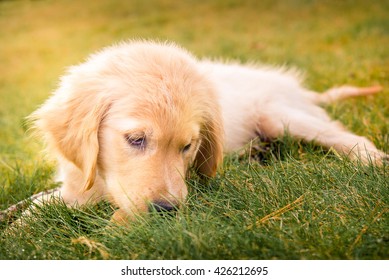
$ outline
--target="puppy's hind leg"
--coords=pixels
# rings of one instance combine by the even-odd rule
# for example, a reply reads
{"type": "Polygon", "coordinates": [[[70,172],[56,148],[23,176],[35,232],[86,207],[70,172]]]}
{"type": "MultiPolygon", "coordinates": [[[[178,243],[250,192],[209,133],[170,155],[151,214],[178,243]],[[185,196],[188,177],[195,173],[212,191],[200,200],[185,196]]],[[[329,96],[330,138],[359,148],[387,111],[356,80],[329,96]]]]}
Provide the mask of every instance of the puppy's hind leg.
{"type": "MultiPolygon", "coordinates": [[[[329,118],[324,118],[325,111],[323,110],[319,116],[313,115],[301,110],[290,108],[277,108],[284,113],[282,115],[269,117],[266,125],[260,125],[263,132],[271,137],[278,137],[283,135],[285,130],[293,137],[307,141],[312,141],[328,149],[332,148],[340,154],[342,154],[353,160],[359,160],[365,164],[372,163],[378,165],[382,165],[383,161],[389,158],[385,153],[377,149],[373,143],[364,137],[356,135],[346,130],[340,123],[329,118]]],[[[316,110],[322,110],[322,108],[317,107],[316,110]]]]}

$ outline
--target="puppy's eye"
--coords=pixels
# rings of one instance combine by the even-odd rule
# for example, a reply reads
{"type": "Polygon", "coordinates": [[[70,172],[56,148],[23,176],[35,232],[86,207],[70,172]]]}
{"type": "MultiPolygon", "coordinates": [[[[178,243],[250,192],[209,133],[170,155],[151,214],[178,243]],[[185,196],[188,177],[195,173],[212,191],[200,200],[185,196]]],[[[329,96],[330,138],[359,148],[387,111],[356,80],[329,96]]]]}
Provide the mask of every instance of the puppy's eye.
{"type": "Polygon", "coordinates": [[[189,151],[189,150],[191,147],[191,143],[189,143],[189,144],[185,146],[182,150],[183,154],[184,153],[188,151],[189,151]]]}
{"type": "Polygon", "coordinates": [[[146,138],[147,137],[143,136],[127,135],[126,138],[127,143],[132,147],[138,149],[144,149],[146,146],[146,138]]]}

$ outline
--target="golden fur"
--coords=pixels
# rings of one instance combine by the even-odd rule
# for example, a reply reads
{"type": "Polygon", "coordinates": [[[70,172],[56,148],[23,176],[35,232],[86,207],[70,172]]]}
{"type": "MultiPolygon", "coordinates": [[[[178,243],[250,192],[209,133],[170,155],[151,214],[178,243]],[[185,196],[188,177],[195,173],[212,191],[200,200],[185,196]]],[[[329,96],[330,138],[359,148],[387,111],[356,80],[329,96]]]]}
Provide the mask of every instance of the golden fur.
{"type": "Polygon", "coordinates": [[[61,195],[65,202],[71,205],[84,203],[106,197],[120,209],[115,216],[120,218],[135,211],[146,211],[149,203],[163,206],[179,204],[186,197],[187,191],[185,176],[190,166],[194,163],[199,172],[207,176],[214,176],[218,165],[222,160],[223,131],[218,103],[212,86],[196,68],[196,61],[187,52],[172,45],[159,45],[133,42],[108,48],[90,58],[86,63],[70,68],[67,75],[63,77],[59,88],[49,100],[38,110],[32,116],[38,129],[43,132],[50,152],[55,155],[59,163],[59,178],[62,182],[61,195]],[[142,144],[136,145],[131,142],[143,140],[142,144]]]}
{"type": "Polygon", "coordinates": [[[112,219],[119,221],[131,217],[134,213],[147,211],[151,203],[159,209],[169,209],[183,202],[187,194],[185,179],[189,168],[193,166],[206,177],[214,176],[223,156],[223,147],[228,151],[236,150],[259,134],[271,137],[278,137],[288,128],[292,135],[309,141],[313,140],[327,147],[331,147],[352,157],[354,147],[358,157],[365,161],[371,156],[380,161],[385,155],[366,139],[345,131],[340,125],[333,122],[317,104],[349,96],[375,93],[379,88],[358,89],[348,88],[321,95],[303,89],[299,84],[298,77],[287,71],[202,61],[198,61],[186,51],[172,44],[163,44],[151,42],[131,42],[109,47],[90,57],[86,62],[70,68],[67,74],[62,78],[60,86],[41,108],[36,111],[31,117],[46,140],[49,153],[54,155],[58,162],[58,178],[62,183],[59,194],[68,205],[77,205],[106,198],[119,208],[112,219]]]}

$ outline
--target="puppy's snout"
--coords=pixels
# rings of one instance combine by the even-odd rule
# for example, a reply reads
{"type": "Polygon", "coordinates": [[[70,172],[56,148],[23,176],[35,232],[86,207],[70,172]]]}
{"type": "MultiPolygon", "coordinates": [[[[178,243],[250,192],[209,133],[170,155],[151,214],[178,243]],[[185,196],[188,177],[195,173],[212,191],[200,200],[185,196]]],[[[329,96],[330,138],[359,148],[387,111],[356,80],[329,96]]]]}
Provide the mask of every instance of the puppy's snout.
{"type": "Polygon", "coordinates": [[[150,204],[149,209],[150,212],[154,211],[161,212],[171,212],[177,209],[178,206],[167,201],[163,201],[159,200],[160,201],[154,201],[154,202],[150,204]]]}

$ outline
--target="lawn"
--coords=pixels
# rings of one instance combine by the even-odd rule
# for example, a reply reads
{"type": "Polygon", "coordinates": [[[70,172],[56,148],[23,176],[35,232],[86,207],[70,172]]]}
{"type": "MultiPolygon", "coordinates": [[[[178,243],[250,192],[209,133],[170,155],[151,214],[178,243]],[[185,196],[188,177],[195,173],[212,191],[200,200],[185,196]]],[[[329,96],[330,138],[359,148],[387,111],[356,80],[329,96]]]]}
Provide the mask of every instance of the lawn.
{"type": "MultiPolygon", "coordinates": [[[[372,140],[381,149],[389,153],[389,1],[317,1],[303,0],[281,1],[228,0],[208,1],[139,0],[123,1],[116,0],[48,1],[0,1],[0,210],[41,191],[56,187],[53,178],[55,164],[45,159],[41,142],[31,136],[25,118],[45,100],[56,86],[60,76],[68,66],[81,62],[90,53],[121,40],[144,38],[174,41],[201,57],[250,61],[301,68],[306,73],[306,86],[318,91],[342,84],[366,85],[379,84],[385,88],[378,96],[348,100],[326,108],[331,115],[341,121],[351,130],[372,140]]],[[[218,176],[204,185],[194,175],[189,181],[189,197],[186,206],[170,216],[150,213],[141,217],[129,227],[121,227],[110,224],[109,219],[113,212],[111,205],[104,203],[79,209],[69,209],[60,203],[35,209],[23,227],[10,227],[6,220],[0,223],[0,259],[389,259],[389,167],[360,166],[309,143],[304,143],[286,137],[265,145],[267,152],[250,151],[227,156],[218,176]]]]}

